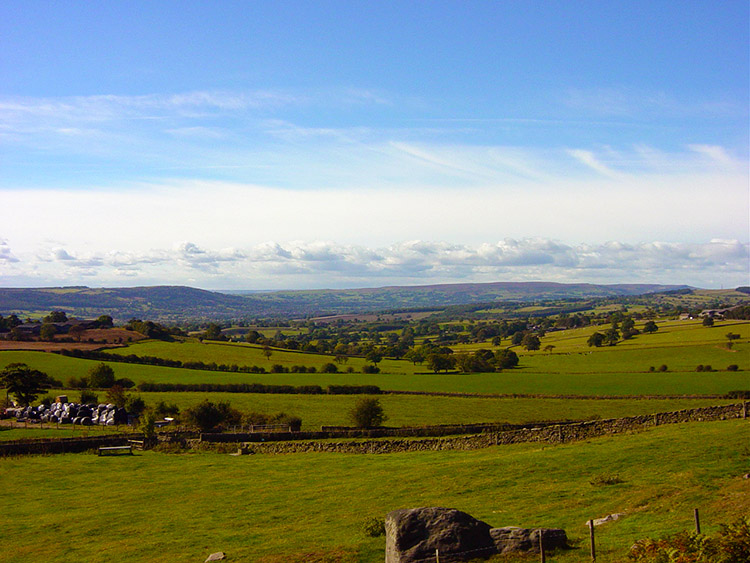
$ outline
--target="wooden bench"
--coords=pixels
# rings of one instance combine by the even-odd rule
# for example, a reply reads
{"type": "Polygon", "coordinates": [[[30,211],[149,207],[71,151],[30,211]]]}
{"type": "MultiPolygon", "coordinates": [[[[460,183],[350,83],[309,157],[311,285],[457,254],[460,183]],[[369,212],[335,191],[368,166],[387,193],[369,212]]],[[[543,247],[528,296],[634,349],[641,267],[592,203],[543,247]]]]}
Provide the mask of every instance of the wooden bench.
{"type": "Polygon", "coordinates": [[[131,444],[126,446],[112,446],[108,447],[100,446],[98,449],[98,455],[101,456],[105,454],[112,454],[116,455],[122,453],[126,453],[132,455],[132,448],[131,444]]]}
{"type": "Polygon", "coordinates": [[[128,440],[129,443],[131,447],[136,449],[139,450],[144,450],[145,448],[145,441],[141,440],[128,440]]]}

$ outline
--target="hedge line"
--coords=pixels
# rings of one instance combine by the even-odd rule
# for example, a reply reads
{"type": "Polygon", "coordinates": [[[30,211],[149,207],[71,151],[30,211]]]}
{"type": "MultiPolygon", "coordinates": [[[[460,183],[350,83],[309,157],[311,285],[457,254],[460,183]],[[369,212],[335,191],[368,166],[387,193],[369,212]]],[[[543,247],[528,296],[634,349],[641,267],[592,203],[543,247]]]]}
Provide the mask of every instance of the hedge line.
{"type": "Polygon", "coordinates": [[[245,393],[290,394],[329,394],[333,395],[344,394],[381,394],[381,388],[371,385],[329,385],[326,389],[317,385],[296,386],[288,385],[269,385],[257,383],[238,383],[234,384],[202,383],[195,384],[183,383],[162,383],[144,382],[137,385],[140,392],[212,392],[245,393]]]}

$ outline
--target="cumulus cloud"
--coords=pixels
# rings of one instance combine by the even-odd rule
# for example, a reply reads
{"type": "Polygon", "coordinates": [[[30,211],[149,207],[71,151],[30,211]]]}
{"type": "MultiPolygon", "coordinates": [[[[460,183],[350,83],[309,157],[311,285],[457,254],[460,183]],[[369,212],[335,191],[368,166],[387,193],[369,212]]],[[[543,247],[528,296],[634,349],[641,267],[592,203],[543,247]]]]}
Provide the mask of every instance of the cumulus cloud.
{"type": "Polygon", "coordinates": [[[6,240],[0,238],[0,263],[10,263],[19,262],[19,259],[14,256],[6,240]]]}
{"type": "MultiPolygon", "coordinates": [[[[572,244],[545,238],[508,239],[496,242],[471,245],[434,241],[411,240],[377,248],[320,241],[265,242],[246,249],[207,249],[191,242],[183,242],[171,248],[142,253],[111,253],[81,256],[58,250],[56,263],[67,269],[56,274],[69,276],[73,283],[78,276],[117,283],[118,279],[164,279],[166,283],[185,283],[186,279],[196,280],[198,286],[248,288],[361,287],[382,284],[424,284],[457,281],[492,281],[541,280],[572,281],[682,283],[711,287],[718,285],[745,285],[750,261],[750,245],[736,240],[715,240],[698,244],[659,242],[632,244],[613,241],[601,244],[572,244]]],[[[40,260],[35,266],[44,271],[46,263],[40,260]]]]}

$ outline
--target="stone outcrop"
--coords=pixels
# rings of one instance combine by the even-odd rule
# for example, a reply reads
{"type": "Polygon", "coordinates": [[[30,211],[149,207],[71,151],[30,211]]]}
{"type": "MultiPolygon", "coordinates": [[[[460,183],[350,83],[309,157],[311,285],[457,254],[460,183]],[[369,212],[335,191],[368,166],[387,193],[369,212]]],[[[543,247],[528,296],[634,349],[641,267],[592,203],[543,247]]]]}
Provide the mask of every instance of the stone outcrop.
{"type": "Polygon", "coordinates": [[[434,507],[396,510],[388,514],[385,521],[386,537],[386,563],[407,563],[425,560],[434,560],[437,549],[443,555],[452,559],[468,559],[491,555],[496,552],[489,525],[465,513],[455,509],[434,507]]]}
{"type": "Polygon", "coordinates": [[[567,537],[565,531],[560,529],[530,529],[514,527],[496,528],[456,509],[436,507],[395,510],[388,514],[385,519],[386,541],[386,563],[410,563],[435,561],[437,553],[443,561],[459,561],[487,557],[496,554],[539,551],[540,533],[545,550],[567,547],[567,537]]]}
{"type": "Polygon", "coordinates": [[[541,536],[545,551],[560,548],[566,548],[568,545],[566,532],[561,529],[556,529],[538,528],[534,529],[515,527],[503,527],[490,529],[490,534],[495,544],[497,552],[501,554],[516,552],[520,552],[539,551],[539,536],[541,536]]]}

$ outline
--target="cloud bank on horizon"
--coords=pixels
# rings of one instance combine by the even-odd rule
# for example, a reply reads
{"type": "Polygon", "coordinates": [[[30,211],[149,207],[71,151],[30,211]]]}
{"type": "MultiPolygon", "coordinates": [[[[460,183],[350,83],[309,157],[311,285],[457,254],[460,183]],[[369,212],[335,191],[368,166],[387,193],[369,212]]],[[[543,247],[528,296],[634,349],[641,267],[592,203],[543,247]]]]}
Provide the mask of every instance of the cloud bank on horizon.
{"type": "Polygon", "coordinates": [[[625,14],[599,3],[546,10],[532,3],[510,6],[438,2],[429,7],[326,2],[319,6],[291,2],[295,17],[276,6],[197,5],[187,11],[168,1],[163,6],[181,32],[166,25],[143,3],[145,17],[133,17],[125,4],[114,2],[88,11],[74,5],[31,3],[0,6],[0,47],[8,55],[0,70],[0,286],[184,284],[213,289],[281,289],[514,280],[682,283],[705,287],[750,285],[750,211],[748,140],[748,8],[746,3],[696,3],[693,11],[644,5],[625,14]]]}

